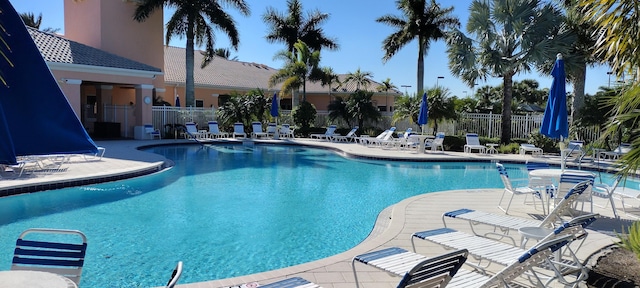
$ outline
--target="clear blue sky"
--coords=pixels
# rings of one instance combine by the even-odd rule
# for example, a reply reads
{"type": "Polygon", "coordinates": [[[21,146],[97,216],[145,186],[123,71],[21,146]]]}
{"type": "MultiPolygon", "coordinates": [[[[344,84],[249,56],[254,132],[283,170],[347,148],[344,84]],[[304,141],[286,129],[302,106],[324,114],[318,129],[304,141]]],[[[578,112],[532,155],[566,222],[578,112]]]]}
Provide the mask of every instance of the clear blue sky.
{"type": "MultiPolygon", "coordinates": [[[[415,41],[407,45],[384,65],[381,59],[384,54],[381,48],[383,39],[392,32],[391,28],[374,21],[379,17],[386,14],[400,15],[395,6],[395,0],[325,0],[321,1],[301,0],[305,11],[317,10],[330,14],[329,20],[322,26],[328,36],[336,39],[341,49],[337,51],[323,51],[321,65],[332,67],[336,73],[348,73],[359,69],[373,73],[373,79],[380,82],[388,78],[403,92],[401,85],[412,85],[406,90],[410,93],[416,93],[417,45],[415,41]]],[[[232,51],[231,56],[237,56],[240,61],[254,62],[268,65],[274,68],[281,68],[282,62],[273,60],[273,56],[285,46],[281,43],[270,44],[264,39],[267,29],[261,18],[269,6],[281,12],[286,12],[286,0],[246,0],[251,10],[251,17],[240,16],[234,9],[227,9],[228,13],[233,15],[240,33],[240,44],[237,51],[232,51]]],[[[424,83],[426,87],[438,84],[451,90],[452,94],[461,97],[471,94],[471,89],[449,72],[445,44],[440,41],[433,43],[425,59],[425,68],[424,83]],[[439,75],[445,78],[438,80],[439,75]]],[[[64,34],[63,7],[63,0],[9,0],[19,13],[26,12],[43,13],[43,21],[41,28],[60,28],[59,33],[64,34]]],[[[609,78],[607,74],[608,67],[601,66],[588,69],[585,93],[593,94],[598,91],[598,87],[608,85],[609,78]]],[[[471,0],[458,0],[454,1],[438,1],[444,8],[454,4],[453,14],[459,17],[464,28],[468,15],[468,10],[471,0]]],[[[531,74],[521,74],[516,76],[515,80],[534,79],[538,81],[541,87],[549,87],[552,81],[551,76],[539,74],[534,70],[531,74]]],[[[230,48],[226,36],[218,32],[216,36],[216,48],[230,48]]],[[[479,86],[501,84],[501,79],[488,79],[488,82],[478,82],[479,86]]],[[[184,39],[175,38],[169,45],[184,47],[184,39]]],[[[567,84],[567,91],[574,91],[571,86],[567,84]]],[[[170,13],[165,13],[165,23],[170,13]]]]}

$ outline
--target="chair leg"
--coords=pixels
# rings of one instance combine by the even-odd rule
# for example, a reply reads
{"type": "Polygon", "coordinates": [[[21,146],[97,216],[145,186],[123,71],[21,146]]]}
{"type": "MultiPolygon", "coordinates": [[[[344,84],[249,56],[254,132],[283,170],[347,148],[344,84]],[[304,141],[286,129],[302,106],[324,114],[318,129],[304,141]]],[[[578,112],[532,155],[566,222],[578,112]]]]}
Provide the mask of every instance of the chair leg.
{"type": "Polygon", "coordinates": [[[515,195],[514,193],[511,193],[511,196],[507,205],[506,209],[501,206],[502,205],[502,201],[505,195],[505,193],[507,193],[506,189],[503,193],[502,198],[501,196],[500,201],[498,205],[498,208],[507,214],[510,207],[512,201],[515,195]]]}

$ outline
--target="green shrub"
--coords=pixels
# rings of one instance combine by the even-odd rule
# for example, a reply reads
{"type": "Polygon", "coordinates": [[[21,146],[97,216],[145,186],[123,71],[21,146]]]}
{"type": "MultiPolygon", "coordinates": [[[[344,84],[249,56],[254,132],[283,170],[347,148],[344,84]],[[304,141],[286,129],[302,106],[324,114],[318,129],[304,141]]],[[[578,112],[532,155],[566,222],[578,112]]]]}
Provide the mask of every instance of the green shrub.
{"type": "Polygon", "coordinates": [[[539,148],[543,149],[544,152],[549,153],[557,153],[559,152],[559,148],[557,144],[557,140],[549,138],[549,137],[542,135],[540,132],[536,131],[531,133],[529,138],[528,143],[532,144],[539,148]]]}
{"type": "Polygon", "coordinates": [[[500,145],[500,146],[495,149],[497,149],[499,153],[506,154],[518,154],[519,152],[519,148],[520,144],[518,143],[509,143],[511,144],[504,145],[500,145]]]}
{"type": "Polygon", "coordinates": [[[622,235],[618,234],[618,238],[622,241],[618,245],[625,249],[629,250],[635,254],[640,261],[640,221],[636,221],[629,227],[627,235],[622,235]]]}
{"type": "Polygon", "coordinates": [[[304,137],[308,137],[310,133],[310,129],[311,125],[315,120],[317,112],[315,108],[310,102],[304,101],[292,112],[294,121],[297,127],[296,134],[300,134],[304,137]]]}

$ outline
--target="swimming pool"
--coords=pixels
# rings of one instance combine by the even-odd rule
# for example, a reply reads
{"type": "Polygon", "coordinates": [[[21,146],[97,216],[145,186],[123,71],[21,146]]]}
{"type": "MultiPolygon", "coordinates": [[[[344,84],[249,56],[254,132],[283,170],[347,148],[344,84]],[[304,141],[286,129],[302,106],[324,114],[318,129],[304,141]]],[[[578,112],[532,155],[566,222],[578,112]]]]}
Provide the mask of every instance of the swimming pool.
{"type": "MultiPolygon", "coordinates": [[[[348,159],[326,150],[292,146],[258,145],[252,148],[239,145],[200,146],[186,145],[153,147],[148,150],[165,156],[175,162],[174,168],[161,173],[123,181],[9,197],[0,200],[0,269],[9,269],[15,238],[24,230],[31,227],[49,227],[81,230],[87,235],[89,243],[81,285],[85,287],[137,287],[162,286],[178,260],[184,261],[185,269],[180,282],[186,283],[231,277],[280,268],[324,258],[350,249],[366,238],[381,210],[408,197],[434,191],[471,188],[499,188],[502,184],[492,163],[462,163],[450,162],[420,163],[348,159]]],[[[523,165],[507,165],[515,178],[526,174],[523,165]]]]}

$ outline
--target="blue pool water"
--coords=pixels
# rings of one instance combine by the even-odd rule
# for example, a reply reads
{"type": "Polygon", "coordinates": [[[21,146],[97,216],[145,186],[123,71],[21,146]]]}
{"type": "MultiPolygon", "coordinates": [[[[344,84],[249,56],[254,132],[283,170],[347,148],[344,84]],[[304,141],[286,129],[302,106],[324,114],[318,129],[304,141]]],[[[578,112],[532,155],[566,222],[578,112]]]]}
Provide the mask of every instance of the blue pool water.
{"type": "MultiPolygon", "coordinates": [[[[183,260],[185,269],[180,282],[185,283],[226,278],[280,268],[324,258],[350,249],[366,238],[381,210],[408,197],[434,191],[471,188],[498,188],[503,186],[492,163],[464,163],[446,162],[424,163],[348,159],[326,150],[288,146],[257,146],[248,149],[240,145],[220,146],[168,146],[148,149],[175,161],[175,167],[162,173],[117,182],[7,197],[0,200],[0,270],[9,270],[16,238],[25,229],[35,227],[75,229],[84,231],[89,241],[81,287],[143,287],[164,285],[177,261],[183,260]]],[[[511,174],[519,178],[527,173],[522,165],[506,164],[511,174]]]]}

